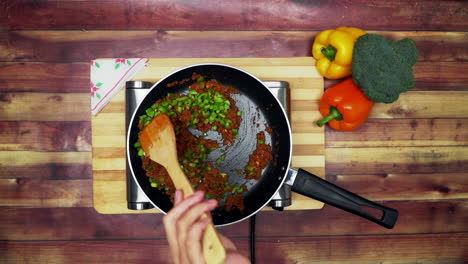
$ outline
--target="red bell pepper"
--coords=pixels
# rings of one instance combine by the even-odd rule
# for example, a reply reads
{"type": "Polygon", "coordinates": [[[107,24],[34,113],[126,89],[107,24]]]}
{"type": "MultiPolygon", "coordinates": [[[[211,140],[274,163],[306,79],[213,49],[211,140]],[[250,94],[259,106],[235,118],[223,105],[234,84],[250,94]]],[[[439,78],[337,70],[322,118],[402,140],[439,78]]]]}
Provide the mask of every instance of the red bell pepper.
{"type": "Polygon", "coordinates": [[[320,127],[327,123],[335,130],[346,131],[353,131],[362,125],[367,119],[375,103],[375,102],[368,99],[363,92],[353,81],[351,77],[327,89],[324,93],[320,101],[320,112],[325,117],[317,122],[320,127]]]}

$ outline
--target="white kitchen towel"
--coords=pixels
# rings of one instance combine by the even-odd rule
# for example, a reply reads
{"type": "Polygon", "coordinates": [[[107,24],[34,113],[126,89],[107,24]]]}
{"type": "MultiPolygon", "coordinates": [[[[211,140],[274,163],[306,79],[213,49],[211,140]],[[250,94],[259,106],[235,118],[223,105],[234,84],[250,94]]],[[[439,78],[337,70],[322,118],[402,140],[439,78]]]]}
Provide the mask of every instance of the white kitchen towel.
{"type": "Polygon", "coordinates": [[[139,72],[146,67],[146,63],[148,59],[142,58],[119,58],[115,59],[101,59],[91,60],[90,80],[91,94],[91,111],[93,115],[96,115],[125,85],[126,81],[130,80],[139,72]]]}

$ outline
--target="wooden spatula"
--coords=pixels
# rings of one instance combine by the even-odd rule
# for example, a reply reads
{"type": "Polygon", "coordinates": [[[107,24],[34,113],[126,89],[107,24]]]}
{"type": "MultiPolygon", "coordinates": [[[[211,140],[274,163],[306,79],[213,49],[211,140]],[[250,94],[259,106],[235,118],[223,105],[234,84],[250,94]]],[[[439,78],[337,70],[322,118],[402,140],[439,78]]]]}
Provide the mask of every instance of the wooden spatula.
{"type": "MultiPolygon", "coordinates": [[[[168,172],[177,190],[178,189],[182,189],[185,197],[192,195],[194,191],[189,181],[180,166],[177,155],[176,140],[173,126],[169,118],[166,114],[159,114],[143,129],[140,135],[140,141],[145,154],[152,160],[163,166],[168,172]]],[[[203,238],[203,253],[205,261],[209,264],[214,263],[224,263],[226,255],[225,250],[214,227],[211,223],[205,231],[203,238]]],[[[205,213],[202,217],[209,217],[205,213]]]]}

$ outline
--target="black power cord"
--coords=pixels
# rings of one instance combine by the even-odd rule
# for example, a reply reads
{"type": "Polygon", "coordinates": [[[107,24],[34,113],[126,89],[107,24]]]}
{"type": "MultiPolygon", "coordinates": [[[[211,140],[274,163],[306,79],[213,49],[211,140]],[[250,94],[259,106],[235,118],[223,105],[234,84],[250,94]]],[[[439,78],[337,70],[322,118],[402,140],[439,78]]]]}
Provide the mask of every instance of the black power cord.
{"type": "Polygon", "coordinates": [[[250,259],[252,264],[255,264],[255,232],[256,218],[255,213],[254,215],[250,217],[250,259]]]}

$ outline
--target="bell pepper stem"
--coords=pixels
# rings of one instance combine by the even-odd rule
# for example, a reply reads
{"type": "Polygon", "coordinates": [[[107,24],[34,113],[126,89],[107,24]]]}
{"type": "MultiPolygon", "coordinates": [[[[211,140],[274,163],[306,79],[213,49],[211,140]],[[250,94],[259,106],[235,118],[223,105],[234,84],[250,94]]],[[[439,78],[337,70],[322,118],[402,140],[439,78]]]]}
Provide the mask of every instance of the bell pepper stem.
{"type": "Polygon", "coordinates": [[[342,115],[338,110],[337,108],[332,106],[331,108],[330,106],[330,114],[322,119],[318,121],[317,120],[317,124],[320,128],[321,127],[330,121],[336,119],[334,120],[339,120],[337,121],[343,120],[343,116],[342,115]]]}
{"type": "Polygon", "coordinates": [[[337,52],[336,48],[330,45],[329,46],[325,48],[321,48],[321,52],[325,55],[324,56],[328,58],[328,60],[333,61],[334,61],[337,52]]]}

